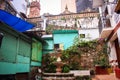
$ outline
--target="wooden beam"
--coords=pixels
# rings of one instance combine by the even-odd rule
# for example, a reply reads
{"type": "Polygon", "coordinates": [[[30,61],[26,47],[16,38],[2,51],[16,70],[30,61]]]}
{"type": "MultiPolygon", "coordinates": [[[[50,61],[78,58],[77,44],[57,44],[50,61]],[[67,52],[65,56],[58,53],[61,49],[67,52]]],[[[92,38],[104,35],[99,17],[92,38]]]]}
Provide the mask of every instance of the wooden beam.
{"type": "Polygon", "coordinates": [[[119,22],[111,33],[108,38],[107,41],[109,41],[117,30],[120,28],[120,22],[119,22]]]}
{"type": "Polygon", "coordinates": [[[117,7],[116,5],[115,12],[119,14],[120,14],[120,0],[118,0],[117,7]]]}

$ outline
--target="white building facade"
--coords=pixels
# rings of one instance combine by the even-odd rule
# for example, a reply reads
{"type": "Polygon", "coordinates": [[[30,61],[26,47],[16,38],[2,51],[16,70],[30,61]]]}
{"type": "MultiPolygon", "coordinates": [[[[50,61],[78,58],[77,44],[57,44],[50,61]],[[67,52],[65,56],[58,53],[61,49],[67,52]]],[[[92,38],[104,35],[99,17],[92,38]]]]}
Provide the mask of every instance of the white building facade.
{"type": "Polygon", "coordinates": [[[113,61],[114,62],[116,62],[116,65],[120,67],[120,49],[119,40],[120,36],[119,35],[120,31],[119,27],[120,29],[120,13],[119,15],[120,5],[119,7],[120,3],[120,0],[107,0],[109,1],[104,0],[100,0],[100,1],[104,1],[101,6],[99,6],[101,17],[101,22],[104,24],[100,27],[102,27],[100,38],[101,38],[107,41],[108,43],[109,61],[110,60],[112,66],[113,61]]]}

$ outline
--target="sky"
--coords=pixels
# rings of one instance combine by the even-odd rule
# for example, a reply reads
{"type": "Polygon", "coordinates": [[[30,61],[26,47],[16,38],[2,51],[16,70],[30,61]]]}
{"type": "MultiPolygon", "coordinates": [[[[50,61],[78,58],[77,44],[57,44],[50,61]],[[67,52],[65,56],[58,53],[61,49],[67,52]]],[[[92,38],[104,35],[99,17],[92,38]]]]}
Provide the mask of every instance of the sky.
{"type": "Polygon", "coordinates": [[[43,15],[44,13],[48,13],[56,15],[61,13],[61,0],[40,0],[41,9],[40,14],[43,15]]]}

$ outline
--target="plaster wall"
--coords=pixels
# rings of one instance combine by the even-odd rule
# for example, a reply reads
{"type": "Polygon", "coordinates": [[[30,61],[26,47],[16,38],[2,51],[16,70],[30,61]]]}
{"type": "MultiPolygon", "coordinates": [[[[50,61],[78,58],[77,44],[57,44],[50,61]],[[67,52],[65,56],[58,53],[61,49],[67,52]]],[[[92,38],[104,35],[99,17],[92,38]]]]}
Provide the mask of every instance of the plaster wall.
{"type": "Polygon", "coordinates": [[[85,38],[82,39],[87,40],[91,40],[99,38],[99,30],[97,29],[87,29],[89,30],[85,29],[87,30],[82,29],[84,30],[79,30],[79,34],[85,34],[85,38]]]}
{"type": "Polygon", "coordinates": [[[63,44],[64,49],[66,49],[71,46],[72,46],[75,38],[76,37],[78,36],[78,33],[67,33],[69,34],[65,33],[66,34],[62,33],[64,34],[54,34],[54,38],[53,36],[54,40],[54,44],[63,44]]]}

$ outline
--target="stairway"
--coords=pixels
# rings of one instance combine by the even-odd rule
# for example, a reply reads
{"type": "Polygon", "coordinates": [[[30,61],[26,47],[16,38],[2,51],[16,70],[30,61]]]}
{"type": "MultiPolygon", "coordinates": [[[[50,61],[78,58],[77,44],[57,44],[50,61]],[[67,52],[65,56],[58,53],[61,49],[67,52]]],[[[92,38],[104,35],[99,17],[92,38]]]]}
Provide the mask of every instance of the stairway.
{"type": "Polygon", "coordinates": [[[72,73],[43,73],[43,75],[42,80],[75,80],[74,74],[72,73]]]}

